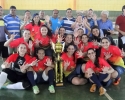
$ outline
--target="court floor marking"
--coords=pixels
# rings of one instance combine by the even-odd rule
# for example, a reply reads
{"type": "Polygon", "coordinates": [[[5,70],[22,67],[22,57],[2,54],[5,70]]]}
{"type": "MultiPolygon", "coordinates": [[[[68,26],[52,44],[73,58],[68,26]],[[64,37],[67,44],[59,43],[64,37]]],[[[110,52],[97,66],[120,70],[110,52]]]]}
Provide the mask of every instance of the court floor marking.
{"type": "Polygon", "coordinates": [[[110,95],[106,92],[104,95],[109,99],[107,100],[114,100],[110,97],[112,96],[108,96],[110,95]]]}

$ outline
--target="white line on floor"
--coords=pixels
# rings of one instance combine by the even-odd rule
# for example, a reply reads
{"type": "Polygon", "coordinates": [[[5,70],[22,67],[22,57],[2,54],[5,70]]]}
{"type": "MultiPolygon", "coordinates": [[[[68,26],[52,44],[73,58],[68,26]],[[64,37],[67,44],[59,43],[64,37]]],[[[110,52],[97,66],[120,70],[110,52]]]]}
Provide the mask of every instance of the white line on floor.
{"type": "Polygon", "coordinates": [[[104,94],[108,99],[109,100],[113,100],[109,95],[107,92],[104,94]]]}

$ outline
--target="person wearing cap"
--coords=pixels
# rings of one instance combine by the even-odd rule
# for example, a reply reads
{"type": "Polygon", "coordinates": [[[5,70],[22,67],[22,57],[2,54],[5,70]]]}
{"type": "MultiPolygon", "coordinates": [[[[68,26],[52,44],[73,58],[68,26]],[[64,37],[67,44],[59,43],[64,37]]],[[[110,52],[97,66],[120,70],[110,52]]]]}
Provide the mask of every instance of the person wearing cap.
{"type": "MultiPolygon", "coordinates": [[[[20,20],[18,16],[16,14],[16,7],[15,6],[11,6],[10,9],[10,13],[9,14],[4,16],[3,19],[4,19],[6,28],[10,34],[16,34],[15,38],[14,39],[20,38],[21,37],[20,30],[20,20]]],[[[9,48],[8,48],[9,50],[9,54],[11,54],[16,50],[9,48]]],[[[8,35],[7,37],[6,35],[7,41],[9,39],[8,35]]]]}
{"type": "Polygon", "coordinates": [[[36,35],[40,33],[40,28],[43,24],[44,23],[40,22],[39,14],[37,13],[36,13],[33,15],[32,22],[28,24],[23,28],[29,30],[30,30],[31,38],[34,42],[34,40],[36,35]]]}
{"type": "Polygon", "coordinates": [[[119,44],[118,45],[121,50],[123,48],[125,52],[125,43],[122,42],[121,38],[125,37],[125,4],[122,8],[122,14],[121,15],[117,17],[116,21],[115,28],[119,33],[118,42],[119,44]]]}

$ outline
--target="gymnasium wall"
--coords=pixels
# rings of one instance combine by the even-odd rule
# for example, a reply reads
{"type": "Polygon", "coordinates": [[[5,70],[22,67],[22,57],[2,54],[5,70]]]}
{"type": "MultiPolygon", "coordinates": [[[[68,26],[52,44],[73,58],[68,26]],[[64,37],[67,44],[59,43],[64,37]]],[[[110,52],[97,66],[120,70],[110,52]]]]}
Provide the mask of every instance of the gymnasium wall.
{"type": "Polygon", "coordinates": [[[119,16],[117,15],[121,14],[121,9],[124,4],[125,6],[125,0],[0,0],[0,4],[4,9],[4,15],[8,14],[9,13],[9,9],[11,5],[12,5],[16,6],[17,10],[17,15],[22,15],[22,16],[24,15],[24,11],[26,10],[30,10],[32,14],[40,11],[41,10],[45,10],[46,14],[48,15],[52,15],[52,11],[53,9],[57,9],[61,11],[60,12],[59,15],[61,16],[65,16],[65,10],[68,8],[72,8],[73,10],[73,16],[76,16],[76,10],[87,10],[91,8],[93,9],[98,16],[100,16],[100,12],[103,10],[109,10],[110,12],[109,16],[110,16],[112,20],[115,20],[116,16],[119,16]]]}
{"type": "Polygon", "coordinates": [[[118,0],[120,1],[116,0],[0,0],[0,5],[4,7],[3,8],[7,10],[12,5],[14,5],[18,8],[16,9],[23,10],[27,9],[32,10],[41,10],[39,9],[46,10],[51,10],[56,8],[60,10],[64,10],[68,8],[72,8],[74,10],[88,10],[89,8],[93,8],[93,9],[98,11],[99,10],[104,10],[117,11],[121,11],[121,7],[125,4],[125,0],[118,0]]]}

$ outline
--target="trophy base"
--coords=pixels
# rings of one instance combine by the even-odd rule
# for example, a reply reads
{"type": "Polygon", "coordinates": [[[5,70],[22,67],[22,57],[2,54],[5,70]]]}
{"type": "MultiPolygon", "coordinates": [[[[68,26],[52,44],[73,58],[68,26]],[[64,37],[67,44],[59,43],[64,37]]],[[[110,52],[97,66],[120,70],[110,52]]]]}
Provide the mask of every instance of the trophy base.
{"type": "Polygon", "coordinates": [[[56,83],[56,87],[63,87],[65,85],[62,83],[56,83]]]}

